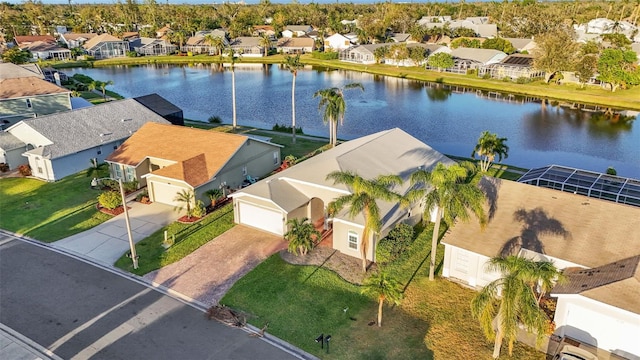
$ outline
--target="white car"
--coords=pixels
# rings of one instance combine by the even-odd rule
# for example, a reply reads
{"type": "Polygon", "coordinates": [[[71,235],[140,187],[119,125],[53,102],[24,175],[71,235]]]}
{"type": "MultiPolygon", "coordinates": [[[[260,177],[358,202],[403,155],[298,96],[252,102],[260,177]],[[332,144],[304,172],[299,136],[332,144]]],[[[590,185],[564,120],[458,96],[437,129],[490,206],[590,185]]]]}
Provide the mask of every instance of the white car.
{"type": "Polygon", "coordinates": [[[555,355],[554,360],[598,360],[598,357],[592,353],[584,349],[571,345],[565,345],[560,352],[555,355]]]}

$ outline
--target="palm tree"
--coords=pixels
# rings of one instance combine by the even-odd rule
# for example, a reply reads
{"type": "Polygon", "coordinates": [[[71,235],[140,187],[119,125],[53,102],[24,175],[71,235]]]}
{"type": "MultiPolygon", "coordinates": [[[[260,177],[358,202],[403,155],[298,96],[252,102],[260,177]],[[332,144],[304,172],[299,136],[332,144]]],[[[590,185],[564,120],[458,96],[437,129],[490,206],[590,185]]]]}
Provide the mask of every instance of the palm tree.
{"type": "Polygon", "coordinates": [[[346,104],[344,100],[344,89],[360,88],[364,92],[364,87],[359,83],[350,83],[341,88],[336,87],[320,90],[314,93],[313,97],[320,97],[319,106],[320,110],[324,105],[323,119],[324,123],[329,123],[330,133],[330,142],[334,147],[337,142],[337,130],[338,122],[343,123],[344,115],[346,111],[346,104]]]}
{"type": "Polygon", "coordinates": [[[267,57],[268,55],[268,51],[271,49],[272,43],[270,36],[265,33],[264,33],[260,36],[259,45],[262,46],[264,49],[264,56],[267,57]]]}
{"type": "Polygon", "coordinates": [[[302,63],[300,61],[300,53],[295,56],[286,55],[285,60],[285,65],[292,74],[293,75],[291,100],[292,102],[292,143],[295,144],[296,140],[295,136],[296,134],[296,123],[295,100],[295,89],[297,74],[298,70],[303,67],[302,63]]]}
{"type": "Polygon", "coordinates": [[[335,184],[343,184],[347,186],[351,189],[351,194],[340,196],[330,203],[328,207],[329,213],[334,214],[342,210],[345,206],[349,207],[348,215],[353,218],[362,213],[364,217],[364,226],[360,242],[360,249],[362,257],[362,263],[363,271],[366,272],[367,264],[367,249],[371,232],[379,233],[382,225],[380,212],[376,201],[379,199],[386,201],[400,200],[400,195],[394,192],[392,188],[402,183],[402,179],[396,175],[382,175],[372,180],[366,179],[352,172],[346,171],[335,171],[327,174],[327,179],[332,179],[335,184]]]}
{"type": "Polygon", "coordinates": [[[181,30],[176,30],[178,31],[173,31],[169,34],[169,38],[171,42],[176,43],[179,45],[178,52],[182,52],[183,45],[186,37],[185,33],[181,30]]]}
{"type": "Polygon", "coordinates": [[[474,159],[477,154],[480,159],[480,166],[482,171],[487,172],[497,155],[499,162],[508,157],[509,148],[505,143],[508,138],[499,138],[496,133],[491,133],[487,131],[483,131],[471,155],[474,159]]]}
{"type": "Polygon", "coordinates": [[[209,197],[211,202],[211,206],[214,207],[218,199],[223,196],[223,194],[222,190],[217,188],[212,188],[214,189],[209,189],[203,193],[209,197]]]}
{"type": "Polygon", "coordinates": [[[361,292],[364,294],[372,295],[378,298],[379,302],[377,320],[377,324],[380,328],[382,324],[383,304],[385,300],[393,304],[398,305],[403,297],[402,288],[401,284],[395,279],[391,277],[384,271],[380,271],[371,275],[371,276],[366,279],[362,286],[361,292]]]}
{"type": "Polygon", "coordinates": [[[465,221],[469,220],[470,212],[477,217],[483,226],[486,221],[485,212],[483,206],[485,198],[483,192],[476,186],[470,183],[470,170],[468,164],[456,164],[447,166],[439,162],[431,172],[424,169],[419,169],[411,175],[411,184],[416,187],[407,194],[407,199],[411,201],[424,200],[424,219],[428,218],[432,210],[436,211],[435,223],[432,238],[432,244],[429,274],[429,279],[434,281],[436,255],[439,233],[440,223],[443,218],[448,225],[453,224],[455,218],[465,221]]]}
{"type": "Polygon", "coordinates": [[[112,85],[114,84],[113,81],[109,80],[105,82],[99,82],[99,87],[103,95],[104,100],[106,101],[106,86],[112,85]]]}
{"type": "Polygon", "coordinates": [[[236,55],[234,51],[231,47],[228,47],[226,51],[226,55],[230,60],[230,65],[232,77],[232,126],[234,131],[236,130],[237,126],[236,103],[235,79],[235,69],[236,55]]]}
{"type": "Polygon", "coordinates": [[[550,261],[536,261],[516,256],[496,257],[489,260],[487,270],[502,272],[502,277],[488,284],[471,300],[471,311],[474,318],[478,319],[487,339],[495,339],[493,358],[499,358],[503,338],[508,341],[509,356],[512,354],[513,345],[516,340],[519,324],[523,324],[527,331],[536,333],[539,341],[545,333],[548,317],[539,306],[536,296],[535,284],[539,286],[542,291],[548,291],[555,280],[563,279],[560,273],[550,261]]]}
{"type": "MultiPolygon", "coordinates": [[[[219,55],[221,54],[221,50],[224,45],[224,43],[223,39],[219,36],[215,36],[211,34],[206,34],[203,39],[203,42],[208,45],[212,48],[216,50],[216,54],[219,55]]],[[[208,54],[212,55],[210,50],[208,54]]]]}
{"type": "Polygon", "coordinates": [[[298,256],[298,252],[304,256],[313,246],[313,241],[320,238],[321,234],[318,230],[314,228],[313,224],[306,217],[302,219],[296,218],[290,219],[287,223],[290,228],[284,235],[285,240],[289,241],[288,247],[288,251],[298,256]]]}
{"type": "Polygon", "coordinates": [[[175,209],[176,211],[180,211],[184,208],[186,208],[186,212],[187,218],[191,218],[193,214],[192,204],[195,197],[193,191],[184,189],[177,193],[173,200],[180,203],[184,203],[184,206],[176,206],[175,209]]]}

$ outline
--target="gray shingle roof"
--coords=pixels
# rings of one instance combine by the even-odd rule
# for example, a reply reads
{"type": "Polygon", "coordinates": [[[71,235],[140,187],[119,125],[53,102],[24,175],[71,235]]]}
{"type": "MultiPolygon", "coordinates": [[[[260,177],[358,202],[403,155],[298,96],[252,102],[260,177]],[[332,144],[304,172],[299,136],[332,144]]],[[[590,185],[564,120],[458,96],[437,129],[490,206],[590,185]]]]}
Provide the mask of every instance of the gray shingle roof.
{"type": "Polygon", "coordinates": [[[107,143],[128,138],[145,123],[150,121],[169,125],[169,122],[133,99],[108,102],[100,105],[24,120],[8,129],[8,131],[22,123],[27,125],[54,143],[45,147],[44,153],[52,159],[58,158],[107,143]]]}
{"type": "Polygon", "coordinates": [[[506,58],[506,54],[498,50],[490,49],[463,48],[462,48],[453,49],[451,55],[456,58],[465,59],[476,61],[483,63],[487,62],[499,54],[504,54],[506,58]]]}
{"type": "Polygon", "coordinates": [[[15,149],[26,146],[26,144],[20,140],[18,138],[7,132],[2,131],[1,133],[0,131],[0,149],[2,149],[6,151],[15,149]]]}
{"type": "Polygon", "coordinates": [[[11,63],[0,63],[0,79],[11,79],[15,78],[36,77],[42,79],[44,79],[42,72],[38,66],[34,64],[36,66],[27,66],[29,65],[22,66],[11,63]]]}
{"type": "MultiPolygon", "coordinates": [[[[373,134],[347,142],[276,174],[238,192],[237,194],[245,194],[270,200],[286,211],[296,208],[313,196],[313,190],[305,183],[332,189],[337,192],[350,192],[346,186],[326,179],[327,174],[333,171],[350,171],[368,179],[372,179],[380,175],[397,174],[405,180],[420,166],[429,169],[439,162],[453,164],[452,160],[398,128],[373,134]],[[280,181],[287,184],[278,184],[280,181]]],[[[384,227],[393,223],[401,213],[396,203],[379,202],[384,227]]],[[[404,193],[408,190],[408,180],[401,188],[395,190],[404,193]]],[[[362,217],[349,220],[362,224],[362,217]]]]}

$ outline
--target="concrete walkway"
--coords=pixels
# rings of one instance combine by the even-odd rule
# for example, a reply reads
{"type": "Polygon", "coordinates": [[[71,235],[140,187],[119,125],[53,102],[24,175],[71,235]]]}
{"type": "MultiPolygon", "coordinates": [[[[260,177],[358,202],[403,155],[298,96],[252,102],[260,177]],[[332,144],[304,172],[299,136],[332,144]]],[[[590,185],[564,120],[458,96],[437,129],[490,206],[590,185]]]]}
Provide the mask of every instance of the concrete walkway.
{"type": "Polygon", "coordinates": [[[35,342],[12,329],[5,325],[0,323],[0,359],[21,360],[62,360],[62,359],[35,342]]]}
{"type": "MultiPolygon", "coordinates": [[[[130,249],[124,214],[120,214],[89,230],[52,243],[53,247],[74,253],[82,257],[110,266],[126,252],[130,249]]],[[[133,240],[137,242],[147,237],[156,231],[176,220],[181,215],[171,206],[158,203],[144,204],[130,200],[127,204],[130,208],[129,214],[133,240]]]]}

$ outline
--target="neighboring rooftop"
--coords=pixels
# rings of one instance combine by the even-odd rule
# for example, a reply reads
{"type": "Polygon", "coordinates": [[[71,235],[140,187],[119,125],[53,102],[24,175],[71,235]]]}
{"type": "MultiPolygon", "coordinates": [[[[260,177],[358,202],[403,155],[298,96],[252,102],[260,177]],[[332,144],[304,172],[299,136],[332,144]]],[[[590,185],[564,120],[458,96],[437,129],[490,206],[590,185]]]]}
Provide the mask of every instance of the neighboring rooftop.
{"type": "Polygon", "coordinates": [[[70,90],[60,87],[52,83],[34,76],[32,77],[14,78],[4,79],[0,79],[0,99],[9,99],[39,95],[56,94],[71,93],[70,90]]]}
{"type": "Polygon", "coordinates": [[[36,64],[21,65],[17,65],[12,63],[0,63],[0,80],[17,78],[34,77],[44,79],[45,77],[40,67],[36,64]]]}
{"type": "Polygon", "coordinates": [[[564,191],[587,196],[593,198],[602,199],[635,206],[640,206],[640,180],[633,179],[561,166],[555,165],[547,166],[547,167],[532,169],[519,178],[517,182],[564,191]]]}
{"type": "Polygon", "coordinates": [[[102,42],[120,42],[124,41],[114,36],[107,33],[103,33],[103,34],[93,37],[83,44],[84,49],[90,49],[102,42]]]}
{"type": "Polygon", "coordinates": [[[235,153],[249,140],[248,136],[177,126],[148,123],[143,126],[121,146],[108,157],[107,161],[134,166],[138,165],[145,159],[149,157],[173,161],[177,162],[151,173],[170,178],[182,180],[195,187],[204,183],[216,175],[235,153]]]}

